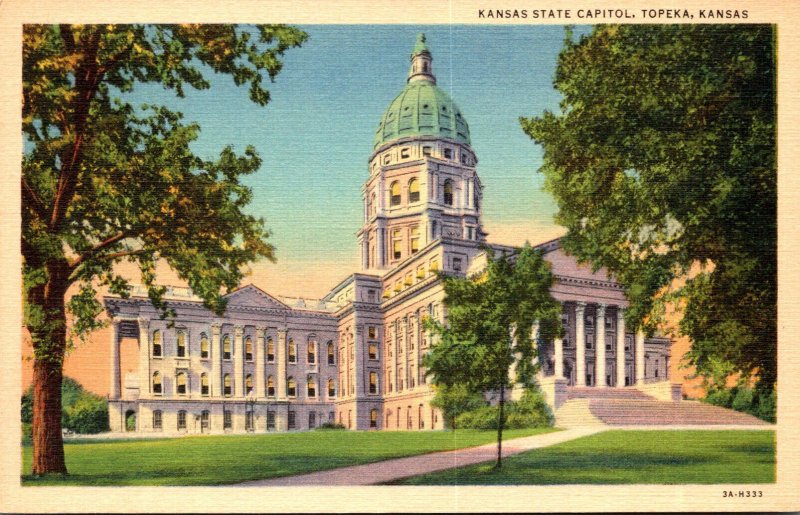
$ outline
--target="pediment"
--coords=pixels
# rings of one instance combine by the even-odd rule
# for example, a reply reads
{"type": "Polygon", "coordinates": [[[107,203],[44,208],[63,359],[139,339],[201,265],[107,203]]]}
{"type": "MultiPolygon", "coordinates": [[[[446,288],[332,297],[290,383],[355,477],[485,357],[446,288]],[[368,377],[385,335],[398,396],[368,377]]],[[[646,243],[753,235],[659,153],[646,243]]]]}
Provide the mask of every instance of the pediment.
{"type": "Polygon", "coordinates": [[[263,308],[266,309],[290,309],[288,306],[252,284],[250,284],[234,291],[225,296],[228,308],[237,307],[263,308]]]}

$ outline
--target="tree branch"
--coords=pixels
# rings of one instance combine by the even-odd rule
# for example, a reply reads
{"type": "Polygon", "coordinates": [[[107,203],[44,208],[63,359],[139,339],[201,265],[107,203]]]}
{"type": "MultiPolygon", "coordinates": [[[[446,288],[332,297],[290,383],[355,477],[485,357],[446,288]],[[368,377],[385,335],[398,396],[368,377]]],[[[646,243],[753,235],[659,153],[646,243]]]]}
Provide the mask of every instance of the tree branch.
{"type": "Polygon", "coordinates": [[[85,261],[100,251],[120,241],[125,238],[131,235],[123,230],[101,242],[79,256],[70,263],[70,267],[73,271],[85,261]]]}
{"type": "MultiPolygon", "coordinates": [[[[135,250],[129,250],[116,252],[100,256],[95,259],[100,260],[112,260],[123,257],[130,256],[140,255],[147,254],[153,251],[146,249],[137,249],[135,250]]],[[[79,268],[80,263],[73,268],[69,277],[70,281],[74,280],[76,278],[76,274],[79,268]]]]}
{"type": "Polygon", "coordinates": [[[37,215],[42,219],[47,219],[47,210],[45,205],[36,193],[28,183],[24,176],[21,179],[22,194],[23,202],[29,207],[34,210],[37,215]]]}

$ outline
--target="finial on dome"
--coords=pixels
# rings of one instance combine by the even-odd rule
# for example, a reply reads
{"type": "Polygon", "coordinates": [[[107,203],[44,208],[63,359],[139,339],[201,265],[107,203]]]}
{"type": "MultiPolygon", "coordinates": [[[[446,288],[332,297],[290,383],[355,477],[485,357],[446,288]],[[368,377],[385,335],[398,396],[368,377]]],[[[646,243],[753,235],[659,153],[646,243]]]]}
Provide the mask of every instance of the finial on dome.
{"type": "Polygon", "coordinates": [[[432,70],[432,58],[431,53],[427,45],[425,33],[417,33],[417,39],[410,58],[412,63],[407,82],[422,80],[431,82],[435,85],[436,79],[432,70]]]}
{"type": "Polygon", "coordinates": [[[421,32],[417,34],[416,42],[412,53],[412,57],[417,54],[424,52],[430,53],[429,49],[426,43],[426,37],[424,33],[421,32]]]}

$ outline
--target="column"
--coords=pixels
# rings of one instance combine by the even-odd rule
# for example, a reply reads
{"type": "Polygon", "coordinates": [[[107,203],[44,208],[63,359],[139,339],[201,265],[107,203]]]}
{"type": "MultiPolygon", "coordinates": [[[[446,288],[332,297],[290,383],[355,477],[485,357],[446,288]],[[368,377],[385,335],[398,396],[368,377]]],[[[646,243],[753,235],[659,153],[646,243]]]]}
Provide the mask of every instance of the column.
{"type": "Polygon", "coordinates": [[[624,310],[621,306],[617,308],[616,343],[616,383],[617,387],[621,387],[625,386],[625,329],[624,310]]]}
{"type": "Polygon", "coordinates": [[[244,327],[240,325],[236,325],[234,328],[234,338],[233,359],[234,375],[233,379],[234,387],[234,397],[244,397],[244,378],[243,355],[243,331],[244,327]]]}
{"type": "Polygon", "coordinates": [[[265,336],[265,326],[256,326],[256,383],[256,397],[261,398],[265,396],[265,336]]]}
{"type": "Polygon", "coordinates": [[[139,328],[139,398],[145,398],[149,396],[151,384],[150,371],[149,326],[150,320],[141,316],[138,320],[139,328]]]}
{"type": "Polygon", "coordinates": [[[645,361],[644,342],[645,338],[643,330],[639,329],[636,334],[635,341],[635,350],[634,355],[636,384],[644,384],[645,374],[645,361]]]}
{"type": "Polygon", "coordinates": [[[277,399],[283,401],[287,400],[287,380],[286,355],[287,329],[279,329],[277,333],[277,347],[276,351],[277,355],[277,376],[276,381],[277,395],[277,399]]]}
{"type": "Polygon", "coordinates": [[[586,369],[585,346],[585,312],[586,302],[578,302],[575,309],[576,317],[576,382],[576,386],[586,386],[586,369]]]}
{"type": "Polygon", "coordinates": [[[595,345],[596,349],[595,354],[596,370],[595,382],[596,386],[602,388],[607,386],[606,379],[606,337],[605,322],[606,304],[598,304],[596,309],[595,332],[595,345]]]}
{"type": "Polygon", "coordinates": [[[217,397],[221,397],[223,393],[222,389],[221,374],[222,370],[221,363],[222,358],[220,336],[221,330],[221,323],[212,323],[211,328],[211,364],[212,368],[211,377],[211,395],[217,397]]]}
{"type": "Polygon", "coordinates": [[[376,268],[382,268],[385,264],[384,235],[385,231],[381,223],[379,223],[376,230],[377,236],[377,247],[376,251],[377,255],[377,259],[376,268]]]}
{"type": "Polygon", "coordinates": [[[554,374],[557,379],[560,379],[564,377],[563,364],[563,340],[560,338],[554,338],[554,374]]]}
{"type": "Polygon", "coordinates": [[[110,373],[110,392],[109,396],[112,400],[120,398],[120,372],[119,349],[119,328],[120,320],[116,318],[112,318],[111,323],[111,330],[112,336],[111,340],[110,373]]]}

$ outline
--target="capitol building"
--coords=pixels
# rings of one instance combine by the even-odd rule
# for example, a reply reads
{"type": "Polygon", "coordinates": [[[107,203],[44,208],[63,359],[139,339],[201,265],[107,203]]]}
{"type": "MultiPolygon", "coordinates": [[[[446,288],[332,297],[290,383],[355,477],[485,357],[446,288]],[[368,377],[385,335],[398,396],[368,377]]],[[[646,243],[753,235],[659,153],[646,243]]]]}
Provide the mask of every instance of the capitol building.
{"type": "MultiPolygon", "coordinates": [[[[362,268],[340,282],[322,299],[289,298],[248,285],[229,293],[224,317],[212,313],[187,289],[169,288],[166,298],[176,314],[174,321],[162,320],[144,290],[134,289],[129,299],[107,295],[103,302],[112,321],[110,415],[111,431],[211,433],[307,430],[332,421],[357,430],[420,430],[443,429],[442,414],[429,405],[433,395],[422,360],[433,343],[422,322],[425,317],[446,319],[442,274],[467,278],[479,273],[487,261],[485,246],[504,253],[514,248],[488,241],[481,220],[482,192],[478,157],[473,150],[466,115],[436,83],[433,56],[421,34],[413,47],[406,84],[379,119],[362,191],[363,223],[357,234],[362,268]]],[[[571,390],[629,387],[668,397],[676,391],[668,379],[671,341],[664,337],[649,338],[626,327],[623,315],[628,303],[621,287],[602,269],[596,272],[567,255],[556,239],[538,244],[555,277],[551,295],[563,305],[564,338],[538,342],[539,384],[554,410],[563,404],[571,390]]]]}

